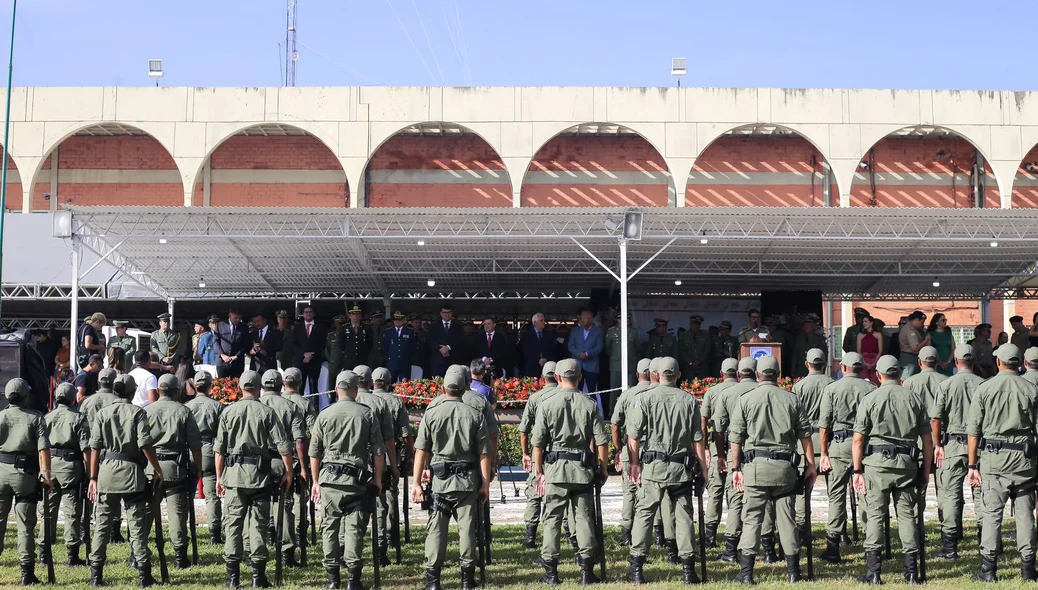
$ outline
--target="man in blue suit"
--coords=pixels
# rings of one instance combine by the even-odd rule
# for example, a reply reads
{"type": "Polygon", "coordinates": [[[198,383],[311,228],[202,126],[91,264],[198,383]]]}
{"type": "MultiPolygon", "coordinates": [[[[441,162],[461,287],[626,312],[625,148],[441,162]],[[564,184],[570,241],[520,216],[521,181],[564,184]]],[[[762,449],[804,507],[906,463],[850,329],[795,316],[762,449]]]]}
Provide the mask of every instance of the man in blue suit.
{"type": "Polygon", "coordinates": [[[386,360],[386,367],[390,373],[394,384],[410,377],[413,359],[417,346],[417,336],[411,328],[406,326],[406,315],[398,310],[393,315],[393,321],[394,327],[390,328],[383,333],[382,342],[382,355],[386,360]]]}
{"type": "MultiPolygon", "coordinates": [[[[570,331],[568,342],[568,349],[571,356],[579,362],[583,378],[583,388],[585,392],[592,393],[597,392],[599,368],[599,357],[603,350],[604,342],[603,333],[600,327],[594,325],[592,311],[586,310],[581,310],[579,324],[570,331]]],[[[595,395],[600,413],[604,413],[602,402],[599,395],[595,395]]]]}

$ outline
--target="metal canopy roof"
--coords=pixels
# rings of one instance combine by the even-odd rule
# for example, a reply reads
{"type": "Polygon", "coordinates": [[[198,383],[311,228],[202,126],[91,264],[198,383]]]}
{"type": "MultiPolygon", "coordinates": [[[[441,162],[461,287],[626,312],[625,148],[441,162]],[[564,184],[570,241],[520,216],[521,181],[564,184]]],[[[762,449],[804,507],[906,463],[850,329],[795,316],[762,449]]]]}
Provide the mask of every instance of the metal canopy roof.
{"type": "MultiPolygon", "coordinates": [[[[102,255],[116,248],[109,260],[163,297],[183,298],[266,297],[461,297],[483,294],[490,297],[566,297],[616,285],[615,279],[582,250],[581,245],[617,272],[619,230],[607,231],[604,220],[623,221],[624,208],[374,209],[71,207],[76,235],[86,247],[102,255]]],[[[628,267],[632,272],[664,248],[629,284],[630,294],[750,294],[768,290],[819,290],[833,298],[948,298],[1011,297],[1038,272],[1038,210],[799,208],[644,208],[643,240],[628,242],[628,267]]]]}

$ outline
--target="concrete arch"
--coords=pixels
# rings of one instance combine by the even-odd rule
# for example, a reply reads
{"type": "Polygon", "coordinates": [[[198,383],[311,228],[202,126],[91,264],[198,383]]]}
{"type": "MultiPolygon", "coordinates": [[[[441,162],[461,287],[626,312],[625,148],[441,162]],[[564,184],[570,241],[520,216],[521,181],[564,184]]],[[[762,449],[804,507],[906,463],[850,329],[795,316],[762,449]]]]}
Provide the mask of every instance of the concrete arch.
{"type": "MultiPolygon", "coordinates": [[[[846,206],[853,206],[853,189],[863,182],[859,177],[870,168],[861,168],[862,164],[872,167],[868,160],[877,148],[887,139],[896,138],[899,132],[917,130],[929,130],[933,132],[929,135],[922,135],[917,139],[930,141],[935,144],[948,141],[948,136],[964,141],[980,154],[985,163],[985,174],[994,180],[994,188],[999,197],[997,201],[985,199],[985,207],[1001,207],[1007,197],[1003,188],[1005,181],[997,172],[994,161],[990,157],[990,136],[985,135],[985,129],[981,128],[941,125],[862,125],[861,130],[861,145],[867,147],[858,161],[845,163],[852,169],[843,171],[853,180],[846,188],[846,206]]],[[[898,170],[888,170],[889,175],[896,179],[911,178],[915,183],[926,182],[927,177],[934,178],[938,173],[932,170],[910,170],[901,165],[898,170]]],[[[940,207],[933,200],[922,195],[923,191],[913,191],[921,195],[917,198],[904,197],[914,204],[900,206],[917,207],[940,207]]],[[[913,162],[920,165],[931,164],[939,164],[937,155],[944,149],[936,149],[933,156],[925,155],[914,158],[913,162]]],[[[964,172],[968,174],[970,165],[956,160],[954,179],[964,172]]],[[[919,149],[928,149],[933,146],[921,145],[919,149]]],[[[903,195],[910,191],[898,190],[903,195]]],[[[960,185],[956,183],[956,195],[960,185]]],[[[903,138],[909,140],[910,134],[903,138]]],[[[942,170],[948,166],[940,165],[942,170]]],[[[876,166],[883,166],[881,161],[876,166]]],[[[986,186],[985,194],[990,187],[986,186]]]]}
{"type": "MultiPolygon", "coordinates": [[[[399,137],[405,137],[404,132],[417,127],[458,129],[462,134],[442,134],[441,137],[451,137],[462,138],[467,135],[472,137],[492,152],[492,159],[501,165],[500,172],[504,177],[505,182],[496,184],[505,184],[511,193],[514,182],[514,178],[500,148],[500,126],[477,123],[462,124],[451,121],[421,121],[401,126],[383,127],[376,134],[373,130],[373,136],[379,138],[373,142],[361,171],[358,189],[357,206],[371,207],[370,197],[367,193],[369,174],[372,170],[371,166],[382,149],[399,137]]],[[[459,165],[458,170],[468,170],[457,158],[449,158],[459,165]]],[[[454,168],[440,166],[443,171],[450,171],[454,168]]],[[[480,170],[469,172],[479,174],[480,170]]],[[[446,159],[450,154],[443,154],[446,159]]],[[[467,184],[461,181],[457,184],[467,184]]]]}
{"type": "MultiPolygon", "coordinates": [[[[568,131],[586,126],[601,127],[616,127],[630,133],[626,135],[614,135],[590,133],[576,136],[590,139],[599,137],[634,138],[647,144],[659,159],[660,164],[656,170],[638,170],[649,179],[654,173],[663,175],[666,179],[667,191],[667,200],[662,206],[675,206],[679,198],[671,166],[672,161],[665,156],[665,152],[661,147],[663,143],[663,127],[650,124],[631,124],[608,121],[587,121],[552,124],[543,126],[534,126],[531,144],[538,147],[532,152],[531,157],[517,160],[526,164],[518,192],[521,199],[524,191],[530,184],[530,174],[540,154],[554,142],[565,136],[568,131]]],[[[590,206],[617,206],[634,205],[661,206],[650,202],[640,203],[623,203],[611,202],[606,196],[605,203],[590,206]]],[[[627,184],[613,173],[611,177],[620,185],[627,184]]],[[[602,169],[608,176],[610,171],[602,169]]],[[[589,177],[594,175],[585,172],[589,177]]]]}
{"type": "Polygon", "coordinates": [[[1028,129],[1023,138],[1024,153],[1012,171],[1006,173],[1010,188],[1008,197],[1003,194],[1003,208],[1038,208],[1038,129],[1028,129]]]}

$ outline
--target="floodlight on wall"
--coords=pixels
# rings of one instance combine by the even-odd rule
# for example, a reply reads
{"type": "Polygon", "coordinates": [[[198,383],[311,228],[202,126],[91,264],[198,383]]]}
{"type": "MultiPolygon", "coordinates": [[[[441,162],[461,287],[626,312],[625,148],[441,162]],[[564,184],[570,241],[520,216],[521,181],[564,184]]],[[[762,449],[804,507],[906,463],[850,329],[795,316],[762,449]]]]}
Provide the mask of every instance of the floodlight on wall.
{"type": "Polygon", "coordinates": [[[636,211],[629,211],[625,213],[624,224],[624,239],[631,240],[642,240],[643,213],[636,211]]]}
{"type": "Polygon", "coordinates": [[[57,211],[52,214],[52,236],[56,238],[71,238],[73,234],[72,221],[72,215],[71,211],[57,211]]]}
{"type": "Polygon", "coordinates": [[[672,58],[672,62],[671,75],[676,78],[678,88],[681,84],[681,79],[687,72],[687,68],[686,66],[687,62],[686,58],[682,57],[680,58],[672,58]]]}
{"type": "Polygon", "coordinates": [[[1038,164],[1031,162],[1033,163],[1028,163],[1024,165],[1025,170],[1030,173],[1038,173],[1038,164]]]}
{"type": "Polygon", "coordinates": [[[858,167],[859,169],[864,171],[868,171],[870,169],[870,165],[866,162],[864,161],[860,161],[858,167]]]}
{"type": "Polygon", "coordinates": [[[155,85],[159,86],[159,79],[164,75],[162,63],[162,59],[148,59],[148,75],[155,80],[155,85]]]}

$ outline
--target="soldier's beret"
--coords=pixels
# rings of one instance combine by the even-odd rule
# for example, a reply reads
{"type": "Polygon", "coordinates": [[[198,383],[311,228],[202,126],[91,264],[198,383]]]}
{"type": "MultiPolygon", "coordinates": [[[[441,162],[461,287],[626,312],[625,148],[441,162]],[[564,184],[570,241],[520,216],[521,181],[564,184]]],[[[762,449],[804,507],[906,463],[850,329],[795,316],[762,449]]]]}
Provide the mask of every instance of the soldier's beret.
{"type": "Polygon", "coordinates": [[[690,323],[697,323],[701,324],[705,321],[702,315],[691,315],[689,319],[690,323]]]}
{"type": "Polygon", "coordinates": [[[755,372],[757,369],[757,360],[751,357],[747,356],[739,360],[738,366],[738,370],[740,373],[747,372],[755,372]]]}
{"type": "Polygon", "coordinates": [[[722,361],[721,367],[721,372],[725,374],[738,371],[739,361],[733,358],[727,358],[722,361]]]}
{"type": "Polygon", "coordinates": [[[856,352],[848,352],[843,355],[841,362],[844,367],[859,368],[865,368],[863,356],[856,352]]]}
{"type": "Polygon", "coordinates": [[[972,360],[975,355],[974,350],[972,346],[968,344],[960,344],[955,347],[954,354],[955,359],[960,360],[972,360]]]}
{"type": "Polygon", "coordinates": [[[662,357],[658,364],[658,370],[659,374],[669,377],[676,376],[680,371],[677,360],[672,357],[662,357]]]}
{"type": "Polygon", "coordinates": [[[372,371],[370,367],[362,364],[363,365],[357,365],[352,371],[359,376],[365,383],[371,380],[371,373],[372,371]]]}
{"type": "Polygon", "coordinates": [[[283,383],[288,384],[292,384],[294,385],[302,382],[303,378],[302,372],[298,368],[294,367],[290,367],[284,371],[283,378],[283,383]]]}
{"type": "Polygon", "coordinates": [[[394,320],[405,320],[406,316],[403,312],[398,310],[398,311],[394,312],[393,317],[394,320]]]}
{"type": "Polygon", "coordinates": [[[337,315],[333,318],[333,322],[346,323],[347,319],[346,315],[340,314],[338,315],[337,315]]]}
{"type": "Polygon", "coordinates": [[[239,379],[239,384],[241,388],[252,391],[260,387],[260,377],[258,373],[252,370],[248,370],[243,372],[239,379]]]}
{"type": "Polygon", "coordinates": [[[636,369],[637,373],[643,374],[649,371],[649,367],[651,363],[651,359],[646,358],[642,358],[637,362],[636,369]]]}
{"type": "Polygon", "coordinates": [[[278,310],[275,315],[276,317],[280,318],[285,317],[289,317],[289,314],[287,310],[278,310]]]}
{"type": "Polygon", "coordinates": [[[1000,345],[996,351],[997,358],[1004,363],[1006,363],[1018,365],[1021,361],[1021,354],[1019,348],[1012,344],[1007,343],[1007,344],[1000,345]]]}
{"type": "Polygon", "coordinates": [[[581,375],[581,368],[579,363],[574,359],[564,359],[556,362],[555,373],[556,377],[561,377],[569,379],[579,378],[581,375]]]}
{"type": "Polygon", "coordinates": [[[556,362],[552,361],[547,361],[542,367],[541,377],[554,376],[556,366],[556,362]]]}
{"type": "Polygon", "coordinates": [[[924,361],[938,361],[938,352],[936,348],[932,346],[925,346],[921,348],[918,354],[919,358],[924,361]]]}
{"type": "Polygon", "coordinates": [[[670,322],[665,318],[654,318],[654,321],[653,319],[655,325],[666,325],[670,322]]]}
{"type": "Polygon", "coordinates": [[[391,374],[387,368],[381,367],[377,367],[372,373],[372,381],[385,384],[385,383],[389,383],[393,380],[391,374]]]}
{"type": "Polygon", "coordinates": [[[726,328],[730,330],[731,330],[733,326],[731,322],[727,320],[722,320],[719,324],[720,329],[721,328],[726,328]]]}
{"type": "Polygon", "coordinates": [[[104,368],[99,371],[98,376],[98,382],[100,385],[111,386],[114,382],[118,375],[114,368],[104,368]]]}
{"type": "Polygon", "coordinates": [[[1024,360],[1029,363],[1038,362],[1038,347],[1029,347],[1024,354],[1024,360]]]}
{"type": "Polygon", "coordinates": [[[883,355],[878,359],[876,369],[878,373],[889,376],[895,376],[899,374],[901,370],[901,368],[897,358],[891,355],[883,355]]]}
{"type": "Polygon", "coordinates": [[[201,370],[195,373],[193,380],[196,385],[207,386],[211,385],[212,381],[212,377],[207,371],[201,370]]]}
{"type": "Polygon", "coordinates": [[[275,369],[270,369],[263,373],[261,381],[263,387],[269,390],[280,389],[282,382],[282,378],[280,372],[275,369]]]}
{"type": "Polygon", "coordinates": [[[1014,316],[1013,316],[1009,319],[1010,323],[1015,323],[1019,322],[1021,323],[1024,321],[1022,316],[1016,315],[1014,316]]]}
{"type": "Polygon", "coordinates": [[[779,371],[779,364],[777,359],[773,356],[767,355],[769,356],[764,356],[758,359],[756,365],[756,371],[763,375],[777,375],[779,371]]]}
{"type": "Polygon", "coordinates": [[[179,391],[180,387],[179,382],[175,376],[171,374],[164,374],[158,379],[157,386],[158,390],[167,392],[172,391],[179,391]]]}
{"type": "Polygon", "coordinates": [[[165,320],[167,321],[171,319],[171,315],[168,313],[163,313],[159,315],[157,319],[161,320],[165,320]]]}
{"type": "Polygon", "coordinates": [[[355,373],[352,371],[346,370],[339,373],[336,378],[336,387],[344,389],[352,389],[357,387],[361,378],[355,373]]]}
{"type": "Polygon", "coordinates": [[[812,348],[807,352],[806,357],[806,361],[812,364],[823,362],[826,360],[826,353],[822,350],[818,348],[812,348]]]}
{"type": "Polygon", "coordinates": [[[362,311],[358,304],[354,304],[348,309],[348,313],[353,314],[358,314],[362,313],[362,311]]]}

